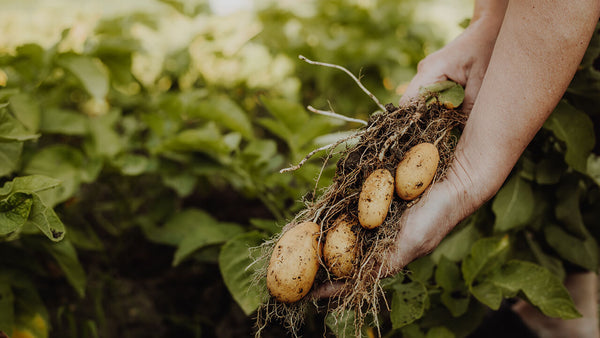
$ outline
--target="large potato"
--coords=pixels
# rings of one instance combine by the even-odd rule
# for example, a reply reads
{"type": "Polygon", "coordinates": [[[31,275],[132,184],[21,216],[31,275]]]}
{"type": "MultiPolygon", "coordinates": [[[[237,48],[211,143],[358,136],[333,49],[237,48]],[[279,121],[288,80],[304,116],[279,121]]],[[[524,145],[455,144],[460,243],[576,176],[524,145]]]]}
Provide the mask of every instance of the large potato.
{"type": "Polygon", "coordinates": [[[394,188],[394,179],[391,173],[385,169],[378,169],[369,175],[363,184],[359,197],[358,206],[358,216],[359,222],[364,228],[371,229],[378,227],[383,223],[386,217],[393,198],[394,188]]]}
{"type": "Polygon", "coordinates": [[[421,143],[411,148],[405,155],[403,159],[397,167],[395,178],[396,191],[399,197],[408,201],[412,200],[420,195],[430,184],[436,173],[439,161],[439,152],[435,145],[428,143],[421,143]]]}
{"type": "Polygon", "coordinates": [[[348,277],[353,273],[355,262],[357,255],[357,234],[351,229],[357,221],[350,221],[344,218],[340,218],[335,221],[332,227],[327,233],[326,241],[323,247],[323,256],[325,264],[330,272],[336,276],[341,278],[348,277]]]}
{"type": "Polygon", "coordinates": [[[267,271],[267,287],[271,295],[281,302],[290,303],[298,301],[308,293],[312,286],[319,267],[320,247],[318,241],[320,229],[319,225],[313,222],[303,222],[293,227],[284,233],[278,241],[271,256],[267,271]]]}

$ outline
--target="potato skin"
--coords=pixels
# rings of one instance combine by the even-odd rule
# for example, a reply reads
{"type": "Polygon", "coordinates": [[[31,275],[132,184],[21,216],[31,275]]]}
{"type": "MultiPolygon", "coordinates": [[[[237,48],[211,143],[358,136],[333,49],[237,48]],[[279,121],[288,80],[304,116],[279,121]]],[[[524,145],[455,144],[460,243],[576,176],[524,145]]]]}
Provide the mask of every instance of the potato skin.
{"type": "Polygon", "coordinates": [[[401,199],[408,201],[413,200],[421,194],[431,183],[436,173],[439,161],[439,153],[436,146],[430,143],[422,143],[413,147],[405,154],[404,158],[398,165],[396,170],[395,179],[396,192],[401,199]]]}
{"type": "Polygon", "coordinates": [[[357,234],[351,229],[357,222],[348,220],[345,218],[338,218],[328,232],[325,243],[323,247],[323,254],[324,262],[330,272],[334,275],[341,278],[350,277],[354,270],[355,261],[357,256],[357,234]]]}
{"type": "Polygon", "coordinates": [[[287,303],[295,302],[301,299],[310,291],[319,267],[320,247],[318,242],[319,238],[320,226],[313,222],[303,222],[293,227],[284,233],[278,241],[271,256],[267,270],[267,287],[271,295],[279,301],[287,303]]]}
{"type": "Polygon", "coordinates": [[[377,169],[369,175],[363,184],[359,197],[358,206],[358,216],[359,222],[365,229],[372,229],[381,225],[384,221],[386,217],[393,198],[394,190],[394,179],[391,173],[386,169],[377,169]]]}

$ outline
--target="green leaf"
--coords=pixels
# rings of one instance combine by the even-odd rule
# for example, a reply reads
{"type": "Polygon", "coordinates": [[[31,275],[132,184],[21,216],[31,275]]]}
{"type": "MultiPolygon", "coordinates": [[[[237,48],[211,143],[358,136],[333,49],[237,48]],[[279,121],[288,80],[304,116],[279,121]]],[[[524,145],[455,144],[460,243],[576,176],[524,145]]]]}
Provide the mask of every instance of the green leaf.
{"type": "Polygon", "coordinates": [[[75,77],[77,77],[89,94],[97,99],[103,99],[107,96],[109,88],[109,80],[108,73],[105,67],[99,59],[81,55],[70,54],[66,55],[62,55],[57,62],[63,67],[70,71],[75,77]]]}
{"type": "Polygon", "coordinates": [[[523,292],[527,299],[532,305],[536,306],[547,316],[565,319],[572,319],[581,317],[574,305],[572,300],[567,290],[559,279],[548,270],[536,264],[530,262],[515,260],[508,262],[496,273],[488,280],[497,286],[514,294],[520,291],[523,292]]]}
{"type": "Polygon", "coordinates": [[[27,130],[25,128],[22,124],[13,117],[4,109],[0,109],[0,142],[23,141],[37,139],[40,135],[27,130]]]}
{"type": "Polygon", "coordinates": [[[135,176],[140,175],[146,172],[150,165],[150,161],[148,157],[141,155],[129,153],[123,153],[112,160],[112,164],[117,167],[124,176],[135,176]]]}
{"type": "Polygon", "coordinates": [[[414,281],[419,281],[425,284],[433,274],[435,265],[430,256],[427,255],[422,257],[415,260],[407,265],[407,268],[409,272],[409,277],[414,281]]]}
{"type": "Polygon", "coordinates": [[[29,175],[27,176],[22,176],[16,177],[11,181],[5,183],[0,190],[0,196],[9,194],[15,192],[36,193],[57,187],[61,182],[58,180],[47,176],[41,175],[29,175]]]}
{"type": "Polygon", "coordinates": [[[485,274],[485,272],[489,271],[499,264],[501,264],[504,258],[502,257],[506,254],[510,247],[509,236],[500,237],[482,238],[473,244],[470,254],[466,257],[461,266],[464,280],[468,286],[472,285],[478,276],[485,274]]]}
{"type": "Polygon", "coordinates": [[[598,245],[594,238],[589,235],[584,239],[572,235],[563,230],[561,227],[554,225],[550,225],[544,228],[545,237],[548,243],[563,259],[587,269],[595,271],[598,267],[599,261],[599,250],[598,245]]]}
{"type": "Polygon", "coordinates": [[[466,257],[470,251],[471,247],[481,236],[473,221],[470,221],[467,225],[450,233],[449,235],[445,237],[431,255],[433,261],[437,263],[444,256],[448,259],[455,262],[460,261],[466,257]]]}
{"type": "Polygon", "coordinates": [[[582,173],[586,172],[587,159],[594,146],[595,142],[593,123],[588,115],[572,106],[563,100],[557,106],[544,125],[545,128],[553,132],[555,136],[566,144],[565,161],[574,169],[582,173]]]}
{"type": "Polygon", "coordinates": [[[25,223],[29,215],[32,208],[33,200],[31,195],[24,193],[18,192],[9,195],[8,197],[0,201],[0,235],[4,235],[12,233],[22,227],[25,223]]]}
{"type": "Polygon", "coordinates": [[[206,100],[194,104],[194,106],[189,113],[192,116],[196,116],[211,120],[231,130],[239,132],[245,139],[252,139],[254,138],[252,126],[247,113],[240,108],[233,100],[226,96],[213,96],[206,100]]]}
{"type": "Polygon", "coordinates": [[[600,156],[594,155],[596,154],[591,154],[589,158],[588,157],[587,168],[587,173],[596,183],[596,184],[600,185],[600,156]]]}
{"type": "Polygon", "coordinates": [[[464,99],[464,90],[462,86],[449,80],[434,83],[430,85],[419,88],[419,95],[423,96],[427,101],[428,103],[436,101],[445,106],[446,108],[451,109],[459,107],[462,103],[464,99]]]}
{"type": "Polygon", "coordinates": [[[95,153],[106,158],[113,158],[123,150],[124,146],[119,135],[114,128],[115,121],[120,118],[120,113],[116,110],[112,110],[107,114],[93,117],[88,119],[88,128],[92,137],[95,153]]]}
{"type": "Polygon", "coordinates": [[[531,219],[534,209],[534,196],[530,184],[518,175],[513,175],[498,192],[492,204],[492,209],[496,217],[494,228],[495,232],[505,232],[509,230],[527,225],[531,219]]]}
{"type": "Polygon", "coordinates": [[[43,111],[41,119],[40,130],[45,133],[52,133],[68,135],[85,135],[88,131],[88,117],[79,112],[52,107],[51,107],[43,111]]]}
{"type": "Polygon", "coordinates": [[[9,175],[18,168],[21,159],[21,155],[23,147],[23,142],[18,141],[16,142],[0,142],[0,177],[9,175]]]}
{"type": "Polygon", "coordinates": [[[14,323],[14,295],[10,286],[8,282],[0,279],[0,331],[11,333],[14,323]]]}
{"type": "Polygon", "coordinates": [[[265,240],[265,236],[257,231],[252,231],[233,237],[224,244],[219,255],[219,267],[224,281],[229,291],[237,303],[242,309],[247,316],[253,313],[268,295],[266,287],[266,282],[262,278],[256,285],[255,278],[256,272],[264,269],[267,262],[266,259],[258,262],[255,256],[256,252],[250,249],[258,246],[265,240]]]}
{"type": "Polygon", "coordinates": [[[9,100],[12,111],[14,115],[29,131],[33,132],[37,132],[39,128],[40,124],[41,116],[41,110],[36,98],[31,95],[27,93],[18,93],[18,94],[11,96],[9,100]]]}
{"type": "Polygon", "coordinates": [[[504,297],[502,289],[490,282],[485,280],[480,283],[473,285],[470,290],[473,296],[482,303],[486,305],[493,310],[498,310],[504,297]]]}
{"type": "Polygon", "coordinates": [[[455,338],[455,334],[447,328],[442,326],[438,326],[432,328],[428,330],[426,337],[427,338],[455,338]]]}
{"type": "Polygon", "coordinates": [[[263,96],[261,100],[266,107],[268,111],[290,131],[294,132],[301,128],[305,122],[309,121],[309,116],[304,107],[295,102],[279,98],[271,98],[263,96]]]}
{"type": "Polygon", "coordinates": [[[537,163],[535,169],[535,179],[538,184],[555,184],[559,182],[564,172],[566,171],[567,167],[563,159],[555,155],[548,154],[537,163]]]}
{"type": "Polygon", "coordinates": [[[400,329],[403,338],[424,338],[426,337],[424,333],[421,330],[419,325],[415,323],[404,326],[400,329]]]}
{"type": "Polygon", "coordinates": [[[468,308],[469,300],[466,286],[464,284],[460,270],[457,264],[442,256],[438,264],[435,274],[435,282],[443,289],[441,297],[441,301],[448,309],[454,317],[460,316],[466,312],[468,308]]]}
{"type": "Polygon", "coordinates": [[[325,323],[335,336],[339,338],[346,337],[348,338],[353,337],[370,337],[367,333],[367,328],[368,327],[364,326],[358,330],[355,325],[355,314],[353,310],[345,310],[338,313],[336,312],[328,312],[325,318],[325,323]],[[360,334],[356,333],[360,332],[360,334]]]}
{"type": "Polygon", "coordinates": [[[566,273],[561,260],[555,257],[544,252],[540,244],[535,240],[531,234],[527,233],[525,237],[530,248],[535,258],[539,264],[549,270],[553,274],[560,280],[564,280],[566,273]]]}
{"type": "Polygon", "coordinates": [[[422,317],[429,300],[427,290],[423,284],[417,281],[405,284],[397,284],[394,286],[394,290],[391,307],[390,318],[394,329],[397,329],[407,325],[422,317]]]}
{"type": "Polygon", "coordinates": [[[555,209],[555,216],[565,227],[565,229],[582,239],[588,238],[589,233],[583,221],[581,210],[580,201],[583,189],[578,178],[572,175],[565,178],[561,183],[556,192],[557,203],[555,209]]]}
{"type": "Polygon", "coordinates": [[[237,224],[231,223],[219,222],[206,213],[198,210],[190,210],[186,215],[188,218],[182,221],[189,223],[194,223],[195,225],[179,244],[175,253],[172,266],[176,266],[197,250],[208,245],[212,245],[226,242],[230,238],[243,232],[243,227],[237,224]]]}
{"type": "Polygon", "coordinates": [[[33,204],[27,222],[39,229],[47,237],[54,242],[60,241],[64,238],[65,232],[65,227],[52,208],[46,206],[37,194],[33,194],[33,204]]]}
{"type": "Polygon", "coordinates": [[[210,122],[202,127],[182,131],[175,136],[170,138],[165,141],[160,150],[163,151],[190,152],[199,151],[217,157],[221,155],[229,153],[231,149],[228,146],[224,141],[222,135],[214,122],[210,122]]]}
{"type": "Polygon", "coordinates": [[[37,174],[51,177],[60,180],[61,184],[54,189],[43,191],[38,194],[47,205],[52,206],[64,201],[74,195],[78,190],[80,185],[84,179],[85,159],[80,151],[72,147],[65,145],[57,144],[41,149],[30,158],[24,169],[24,173],[29,174],[37,174]]]}
{"type": "Polygon", "coordinates": [[[198,216],[200,221],[208,219],[214,221],[211,216],[202,210],[192,209],[188,209],[177,213],[173,216],[163,225],[159,226],[149,223],[142,223],[142,229],[146,237],[152,242],[174,246],[178,246],[189,234],[193,232],[198,223],[198,216]]]}
{"type": "Polygon", "coordinates": [[[70,241],[66,239],[59,242],[55,242],[43,241],[41,244],[55,260],[65,275],[68,281],[78,294],[79,296],[83,298],[85,294],[86,282],[86,275],[84,270],[80,263],[75,249],[70,241]]]}

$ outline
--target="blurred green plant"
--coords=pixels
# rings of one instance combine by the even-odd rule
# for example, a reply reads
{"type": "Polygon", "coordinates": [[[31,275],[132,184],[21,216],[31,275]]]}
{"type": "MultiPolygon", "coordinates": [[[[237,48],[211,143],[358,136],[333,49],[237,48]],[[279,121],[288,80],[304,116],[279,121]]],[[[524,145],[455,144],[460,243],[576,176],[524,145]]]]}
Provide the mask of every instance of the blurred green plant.
{"type": "MultiPolygon", "coordinates": [[[[297,54],[345,66],[363,76],[363,82],[384,102],[395,102],[398,90],[413,74],[419,60],[442,43],[429,28],[411,21],[415,1],[315,2],[303,5],[303,12],[274,2],[258,9],[255,17],[218,18],[206,13],[207,6],[171,0],[165,2],[185,15],[207,23],[186,47],[166,54],[153,74],[140,65],[150,53],[134,31],[141,26],[150,31],[159,29],[159,19],[144,12],[102,20],[79,52],[62,47],[70,31],[48,49],[32,43],[0,56],[0,262],[0,330],[15,336],[27,330],[34,337],[47,337],[50,332],[66,337],[135,336],[140,331],[123,329],[126,318],[116,318],[121,312],[133,317],[133,304],[140,304],[147,317],[148,330],[155,330],[158,321],[188,336],[215,335],[224,323],[179,309],[167,301],[163,311],[146,304],[148,295],[123,296],[124,290],[136,289],[118,275],[127,256],[143,255],[142,261],[153,269],[155,292],[164,291],[170,282],[184,283],[198,269],[217,276],[207,282],[212,289],[224,284],[231,295],[227,310],[236,302],[245,316],[251,316],[265,294],[252,280],[253,260],[249,250],[274,234],[303,206],[302,201],[329,184],[335,168],[313,159],[293,174],[279,174],[278,170],[302,159],[307,153],[357,125],[307,113],[303,106],[331,107],[340,113],[364,119],[377,108],[345,75],[298,62],[297,54]],[[113,319],[124,323],[110,323],[110,311],[120,311],[113,319]]],[[[584,113],[597,105],[597,92],[577,84],[593,79],[598,85],[597,49],[591,48],[567,98],[552,115],[494,201],[457,228],[433,254],[411,264],[406,281],[389,281],[392,312],[380,314],[391,323],[391,330],[412,338],[430,334],[463,336],[480,324],[482,303],[496,310],[501,299],[522,293],[547,314],[568,317],[576,315],[559,283],[567,263],[589,269],[597,268],[599,230],[588,226],[598,219],[600,166],[597,155],[589,155],[595,144],[592,120],[584,113]],[[487,260],[500,242],[503,254],[494,256],[494,265],[482,270],[468,268],[473,260],[487,260]],[[531,287],[542,283],[553,292],[541,294],[531,287]],[[532,276],[529,282],[522,281],[522,275],[532,276]]],[[[350,315],[326,320],[332,332],[341,334],[350,315]]],[[[204,293],[196,302],[214,301],[204,293]]],[[[177,298],[177,288],[164,298],[177,298]]]]}

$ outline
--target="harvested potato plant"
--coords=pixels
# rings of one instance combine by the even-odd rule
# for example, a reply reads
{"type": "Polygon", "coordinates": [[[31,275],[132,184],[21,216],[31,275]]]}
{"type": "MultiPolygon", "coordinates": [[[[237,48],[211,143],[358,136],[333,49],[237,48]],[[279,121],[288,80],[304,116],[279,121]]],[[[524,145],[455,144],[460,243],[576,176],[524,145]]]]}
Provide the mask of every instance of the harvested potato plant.
{"type": "MultiPolygon", "coordinates": [[[[367,124],[350,137],[357,139],[355,144],[340,151],[332,184],[316,199],[305,202],[305,207],[288,226],[310,222],[318,223],[321,233],[320,240],[326,246],[336,246],[333,239],[337,236],[340,218],[360,221],[361,227],[357,227],[354,254],[355,259],[352,268],[337,271],[331,265],[337,250],[327,249],[316,276],[313,287],[344,277],[345,282],[340,293],[327,301],[326,311],[338,313],[349,310],[354,311],[355,328],[360,329],[366,314],[377,314],[383,293],[379,285],[382,274],[378,268],[385,257],[386,250],[392,246],[400,226],[399,220],[403,212],[413,204],[431,183],[443,177],[452,159],[456,138],[453,131],[461,128],[467,118],[456,108],[460,103],[452,97],[449,103],[444,96],[444,89],[451,88],[456,92],[456,84],[448,82],[436,85],[437,92],[423,90],[422,95],[407,106],[399,107],[389,104],[385,107],[352,76],[361,87],[378,105],[383,111],[372,114],[367,124]],[[394,177],[405,170],[397,168],[413,167],[408,178],[409,183],[419,188],[404,195],[404,190],[400,188],[401,198],[394,194],[394,177]],[[364,212],[371,209],[372,204],[377,205],[376,212],[364,212]]],[[[285,303],[272,299],[267,300],[258,312],[258,327],[263,327],[270,320],[277,318],[283,320],[294,334],[303,321],[303,313],[310,301],[306,297],[295,303],[285,303]]],[[[272,250],[273,241],[266,244],[265,256],[269,256],[272,250]]],[[[343,67],[309,61],[309,62],[341,69],[349,73],[343,67]]],[[[295,170],[311,156],[313,152],[297,166],[285,170],[295,170]]],[[[327,149],[333,149],[346,140],[341,140],[327,149]]],[[[337,247],[348,248],[348,239],[337,247]]],[[[330,150],[328,158],[334,154],[330,150]]]]}

